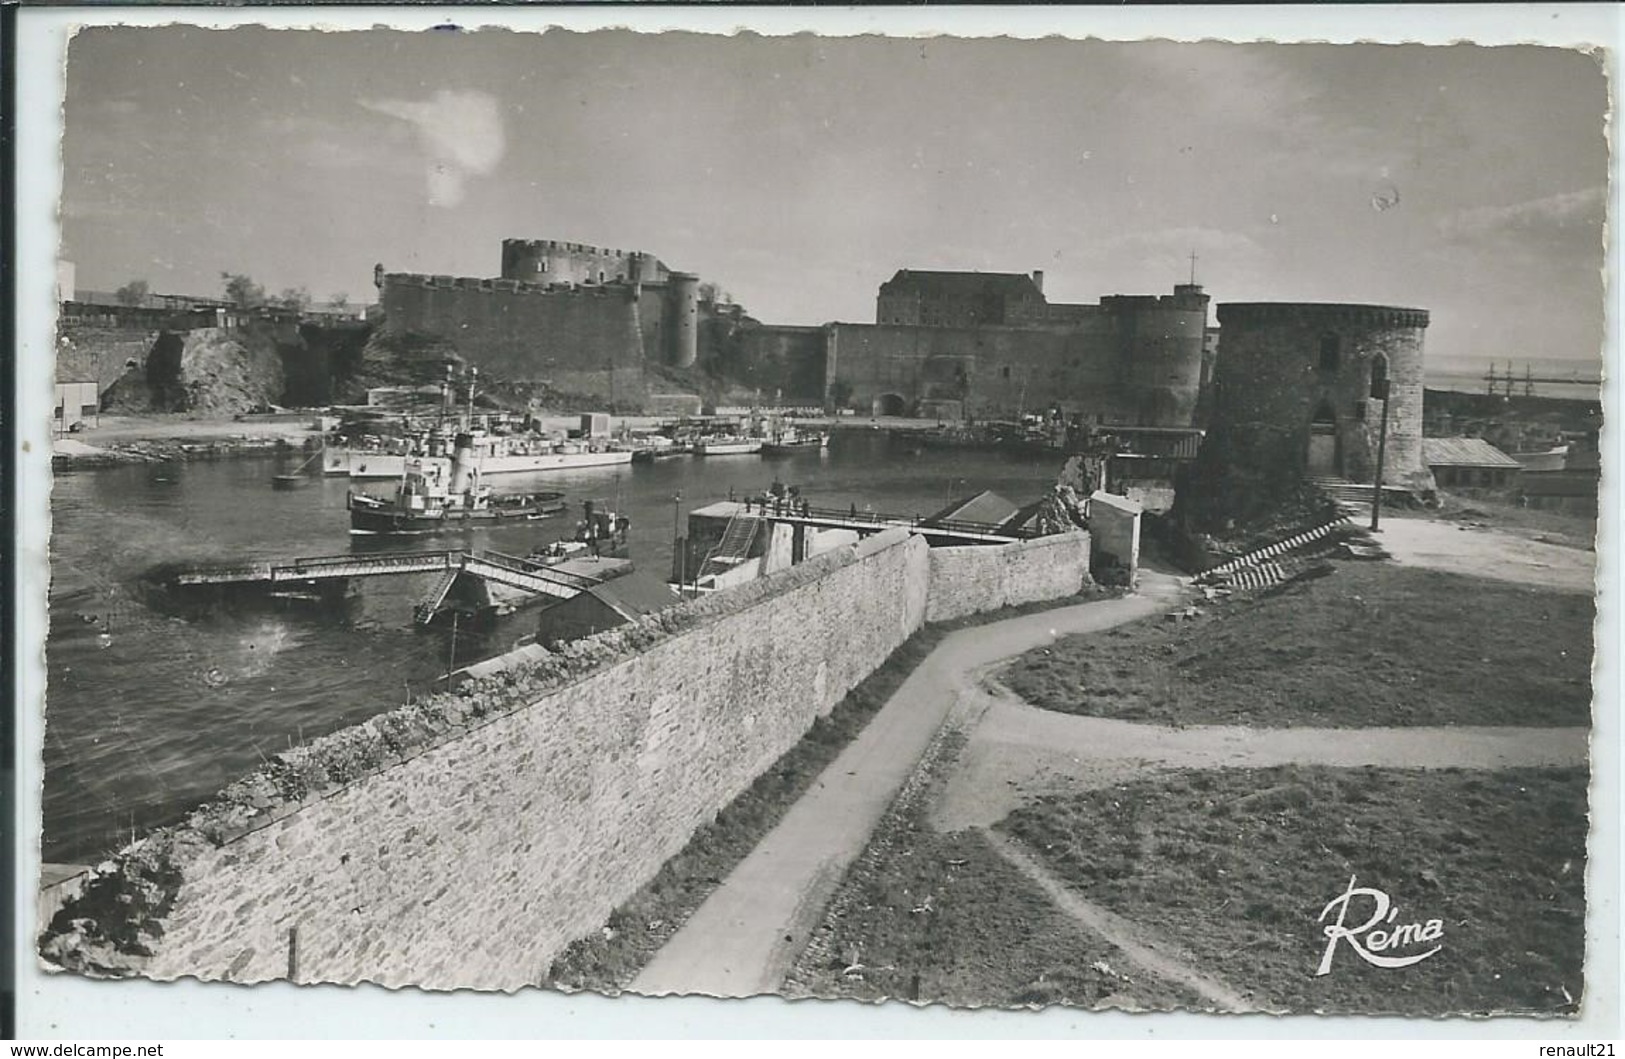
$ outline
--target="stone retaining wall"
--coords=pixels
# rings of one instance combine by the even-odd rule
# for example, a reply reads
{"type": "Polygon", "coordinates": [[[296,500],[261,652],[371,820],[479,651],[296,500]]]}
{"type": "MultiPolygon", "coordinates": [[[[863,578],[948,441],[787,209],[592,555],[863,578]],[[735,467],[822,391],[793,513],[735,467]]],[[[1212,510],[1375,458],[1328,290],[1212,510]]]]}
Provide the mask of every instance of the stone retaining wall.
{"type": "Polygon", "coordinates": [[[570,941],[600,927],[611,912],[925,622],[1075,593],[1087,582],[1089,535],[1075,533],[1002,547],[935,549],[900,528],[838,548],[766,578],[571,646],[552,672],[574,675],[563,687],[517,670],[474,682],[414,713],[396,711],[281,756],[178,826],[142,840],[94,871],[80,896],[65,903],[40,941],[46,962],[86,973],[256,982],[274,979],[511,990],[544,982],[552,958],[570,941]]]}

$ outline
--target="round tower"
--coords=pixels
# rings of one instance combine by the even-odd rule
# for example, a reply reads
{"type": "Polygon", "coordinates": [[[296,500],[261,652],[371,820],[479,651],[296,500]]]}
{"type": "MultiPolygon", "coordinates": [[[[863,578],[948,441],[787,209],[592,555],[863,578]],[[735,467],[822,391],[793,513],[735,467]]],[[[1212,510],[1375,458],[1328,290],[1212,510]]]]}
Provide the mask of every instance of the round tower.
{"type": "Polygon", "coordinates": [[[670,362],[677,367],[692,367],[697,360],[698,338],[698,294],[700,279],[696,274],[670,272],[667,284],[667,300],[671,321],[668,331],[670,346],[670,362]]]}
{"type": "Polygon", "coordinates": [[[1214,375],[1214,424],[1203,449],[1196,488],[1230,491],[1234,502],[1223,505],[1233,513],[1284,491],[1307,477],[1331,477],[1366,483],[1374,482],[1386,393],[1387,430],[1383,474],[1384,484],[1428,492],[1435,487],[1422,455],[1423,337],[1430,318],[1427,310],[1386,306],[1318,303],[1226,303],[1217,308],[1221,336],[1214,375]]]}
{"type": "Polygon", "coordinates": [[[1173,296],[1109,296],[1101,299],[1102,308],[1109,314],[1117,340],[1122,415],[1132,419],[1132,426],[1188,427],[1193,424],[1202,381],[1202,352],[1209,298],[1199,285],[1178,285],[1173,296]]]}
{"type": "Polygon", "coordinates": [[[533,283],[547,283],[550,269],[549,253],[550,241],[515,239],[504,239],[502,243],[502,256],[501,279],[533,283]]]}

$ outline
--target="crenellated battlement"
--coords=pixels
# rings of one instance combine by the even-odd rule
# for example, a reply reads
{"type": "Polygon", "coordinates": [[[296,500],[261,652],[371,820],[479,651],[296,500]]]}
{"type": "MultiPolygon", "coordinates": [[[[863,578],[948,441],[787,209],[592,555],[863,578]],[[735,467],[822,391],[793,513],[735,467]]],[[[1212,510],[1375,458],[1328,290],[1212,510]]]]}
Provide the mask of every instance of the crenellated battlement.
{"type": "Polygon", "coordinates": [[[529,253],[552,252],[628,258],[638,256],[644,252],[633,250],[626,250],[596,247],[591,245],[555,240],[504,239],[503,247],[513,247],[517,250],[529,253]]]}
{"type": "Polygon", "coordinates": [[[1430,318],[1428,310],[1412,308],[1365,304],[1268,302],[1264,303],[1223,303],[1218,306],[1217,315],[1221,327],[1240,327],[1273,325],[1288,321],[1299,320],[1318,326],[1340,325],[1369,328],[1427,328],[1430,318]]]}
{"type": "Polygon", "coordinates": [[[601,284],[591,283],[575,284],[562,282],[536,283],[510,279],[500,279],[414,273],[385,273],[382,278],[385,289],[391,286],[454,290],[472,290],[523,295],[577,295],[600,296],[610,293],[624,293],[631,288],[626,282],[618,279],[601,284]]]}

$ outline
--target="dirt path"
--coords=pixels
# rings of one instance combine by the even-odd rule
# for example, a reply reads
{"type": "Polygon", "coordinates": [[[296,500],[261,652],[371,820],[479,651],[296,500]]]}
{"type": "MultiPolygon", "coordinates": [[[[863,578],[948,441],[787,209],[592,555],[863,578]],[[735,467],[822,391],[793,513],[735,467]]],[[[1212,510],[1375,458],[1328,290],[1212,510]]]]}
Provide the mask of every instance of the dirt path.
{"type": "Polygon", "coordinates": [[[1132,779],[1150,768],[1254,768],[1296,763],[1353,768],[1368,765],[1404,768],[1447,767],[1494,769],[1524,766],[1584,765],[1588,759],[1589,730],[1582,728],[1423,727],[1346,729],[1289,728],[1259,729],[1236,726],[1170,727],[1058,713],[1027,705],[1006,693],[990,700],[931,815],[933,825],[944,831],[990,825],[1036,795],[1093,789],[1132,779]]]}
{"type": "Polygon", "coordinates": [[[1595,591],[1596,552],[1538,541],[1525,536],[1451,522],[1411,518],[1393,518],[1382,523],[1377,538],[1396,563],[1571,591],[1591,593],[1595,591]]]}
{"type": "Polygon", "coordinates": [[[973,688],[973,675],[998,661],[1066,635],[1096,631],[1149,616],[1180,601],[1183,581],[1145,570],[1138,595],[1052,610],[953,633],[901,686],[854,742],[828,767],[815,784],[658,953],[628,989],[642,994],[695,993],[732,998],[774,991],[820,921],[830,897],[937,732],[961,698],[973,688]]]}
{"type": "Polygon", "coordinates": [[[1244,1013],[1262,1010],[1225,983],[1196,969],[1192,958],[1181,951],[1173,941],[1082,897],[1014,842],[991,831],[983,831],[984,838],[995,851],[1040,887],[1055,905],[1082,925],[1112,943],[1132,962],[1168,980],[1187,986],[1215,1008],[1230,1013],[1244,1013]]]}

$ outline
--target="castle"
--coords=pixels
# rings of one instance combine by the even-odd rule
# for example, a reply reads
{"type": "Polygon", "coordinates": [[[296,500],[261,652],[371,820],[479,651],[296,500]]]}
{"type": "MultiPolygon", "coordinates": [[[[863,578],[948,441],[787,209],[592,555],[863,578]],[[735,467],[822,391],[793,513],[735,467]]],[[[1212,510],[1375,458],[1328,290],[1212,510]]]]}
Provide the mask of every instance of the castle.
{"type": "Polygon", "coordinates": [[[593,247],[571,242],[507,239],[502,244],[501,274],[497,279],[386,272],[381,264],[375,270],[385,334],[441,339],[450,342],[469,362],[512,380],[546,383],[559,391],[637,407],[649,398],[645,365],[654,361],[685,369],[696,364],[701,316],[698,276],[670,269],[650,253],[593,247]]]}
{"type": "Polygon", "coordinates": [[[1197,284],[1181,284],[1169,295],[1113,295],[1095,304],[1048,302],[1043,290],[1043,274],[900,271],[879,288],[875,324],[835,323],[827,326],[826,369],[830,390],[872,414],[986,418],[1054,408],[1096,423],[1186,428],[1192,424],[1202,383],[1209,298],[1197,284]]]}
{"type": "MultiPolygon", "coordinates": [[[[1176,286],[1171,296],[1108,295],[1095,305],[1047,301],[1042,275],[904,270],[881,286],[873,324],[835,322],[816,327],[773,326],[750,321],[727,329],[730,379],[774,402],[811,404],[875,414],[983,418],[1054,409],[1095,422],[1147,426],[1190,426],[1204,379],[1208,297],[1195,283],[1176,286]]],[[[449,342],[471,362],[509,379],[544,383],[560,392],[606,398],[624,407],[642,406],[650,397],[646,366],[659,363],[684,370],[720,353],[721,337],[706,338],[709,323],[733,317],[701,294],[699,276],[672,270],[652,254],[566,242],[508,239],[502,243],[501,276],[489,279],[376,271],[385,333],[437,338],[449,342]]]]}

